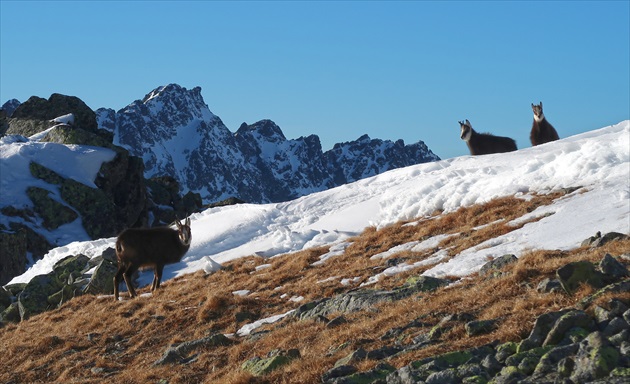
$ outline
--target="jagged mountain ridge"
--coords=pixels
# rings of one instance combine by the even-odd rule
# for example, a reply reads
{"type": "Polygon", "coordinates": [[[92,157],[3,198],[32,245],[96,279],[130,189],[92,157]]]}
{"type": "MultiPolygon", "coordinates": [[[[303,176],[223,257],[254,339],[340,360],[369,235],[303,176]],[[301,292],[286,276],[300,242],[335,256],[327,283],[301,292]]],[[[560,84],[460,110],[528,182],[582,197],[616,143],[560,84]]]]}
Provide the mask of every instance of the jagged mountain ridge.
{"type": "Polygon", "coordinates": [[[102,108],[96,111],[99,126],[114,132],[116,144],[127,148],[132,154],[144,158],[146,177],[169,175],[178,180],[184,193],[188,191],[198,192],[206,203],[234,196],[250,202],[263,203],[285,201],[378,174],[392,169],[440,159],[421,142],[406,146],[402,140],[395,141],[372,139],[365,135],[354,141],[337,144],[331,150],[323,152],[318,135],[312,135],[289,140],[272,120],[262,120],[250,125],[243,123],[235,133],[231,132],[217,115],[213,114],[203,100],[200,86],[189,90],[176,84],[159,87],[117,112],[102,108]]]}
{"type": "Polygon", "coordinates": [[[7,117],[11,117],[13,113],[21,103],[16,99],[12,99],[5,102],[0,109],[4,111],[7,117]]]}

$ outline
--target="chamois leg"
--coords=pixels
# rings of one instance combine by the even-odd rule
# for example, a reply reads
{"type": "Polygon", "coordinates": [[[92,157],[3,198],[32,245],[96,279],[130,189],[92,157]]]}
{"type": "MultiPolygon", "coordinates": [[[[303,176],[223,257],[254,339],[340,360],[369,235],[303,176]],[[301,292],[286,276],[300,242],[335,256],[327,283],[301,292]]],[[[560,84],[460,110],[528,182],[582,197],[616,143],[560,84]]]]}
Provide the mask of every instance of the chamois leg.
{"type": "Polygon", "coordinates": [[[154,278],[151,291],[152,290],[153,291],[159,288],[160,286],[161,279],[163,274],[164,265],[156,265],[154,269],[154,278]]]}
{"type": "Polygon", "coordinates": [[[119,285],[123,276],[124,272],[124,266],[119,266],[117,272],[114,277],[113,279],[115,300],[118,301],[119,297],[119,285]]]}
{"type": "Polygon", "coordinates": [[[135,271],[136,269],[132,268],[134,267],[130,267],[123,273],[123,277],[127,286],[127,288],[132,298],[137,296],[135,289],[132,283],[131,277],[135,271]]]}

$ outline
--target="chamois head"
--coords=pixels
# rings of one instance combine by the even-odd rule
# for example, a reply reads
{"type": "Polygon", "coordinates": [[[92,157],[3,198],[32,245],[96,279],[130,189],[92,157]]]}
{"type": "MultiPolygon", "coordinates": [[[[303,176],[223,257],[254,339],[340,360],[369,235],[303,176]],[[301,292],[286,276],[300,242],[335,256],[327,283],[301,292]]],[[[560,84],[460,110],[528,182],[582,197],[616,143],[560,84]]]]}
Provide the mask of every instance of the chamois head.
{"type": "Polygon", "coordinates": [[[461,139],[465,141],[469,141],[472,135],[473,131],[472,127],[470,122],[466,118],[465,122],[459,122],[461,130],[460,137],[461,139]]]}
{"type": "Polygon", "coordinates": [[[541,104],[536,105],[532,103],[533,104],[531,104],[534,115],[534,119],[539,122],[543,120],[544,119],[542,102],[539,103],[541,104]]]}
{"type": "Polygon", "coordinates": [[[178,219],[176,219],[176,223],[178,230],[178,235],[181,242],[184,246],[189,246],[191,242],[191,238],[190,218],[186,218],[186,219],[183,225],[178,219]]]}

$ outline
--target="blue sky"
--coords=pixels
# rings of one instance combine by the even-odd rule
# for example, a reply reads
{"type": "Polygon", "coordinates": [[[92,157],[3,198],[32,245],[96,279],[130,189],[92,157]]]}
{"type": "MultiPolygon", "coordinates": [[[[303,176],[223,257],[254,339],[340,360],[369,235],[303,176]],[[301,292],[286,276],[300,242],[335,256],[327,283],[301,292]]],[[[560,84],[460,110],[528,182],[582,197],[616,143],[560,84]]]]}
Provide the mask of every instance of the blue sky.
{"type": "Polygon", "coordinates": [[[289,139],[317,133],[325,151],[337,142],[353,140],[366,133],[375,138],[414,142],[422,139],[439,157],[446,158],[469,154],[465,143],[459,139],[458,120],[469,119],[476,130],[513,137],[520,148],[529,147],[529,131],[532,123],[531,102],[543,101],[545,114],[562,138],[630,119],[630,1],[539,1],[479,2],[385,1],[305,2],[117,1],[0,1],[0,104],[14,97],[23,102],[33,95],[48,98],[53,92],[77,96],[94,109],[106,107],[118,110],[163,84],[176,83],[189,89],[199,85],[208,106],[234,133],[242,122],[253,123],[264,118],[275,121],[289,139]]]}

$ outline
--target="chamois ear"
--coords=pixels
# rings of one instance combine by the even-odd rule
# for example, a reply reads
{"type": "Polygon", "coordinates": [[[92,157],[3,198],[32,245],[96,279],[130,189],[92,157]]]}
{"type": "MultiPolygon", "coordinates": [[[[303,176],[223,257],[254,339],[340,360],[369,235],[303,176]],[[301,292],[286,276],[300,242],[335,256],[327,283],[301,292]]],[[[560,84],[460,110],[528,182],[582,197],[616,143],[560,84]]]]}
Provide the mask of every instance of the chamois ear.
{"type": "Polygon", "coordinates": [[[468,119],[466,119],[466,125],[470,126],[471,128],[472,126],[468,119]]]}
{"type": "Polygon", "coordinates": [[[189,227],[190,225],[190,219],[188,216],[185,221],[185,225],[189,227]]]}

